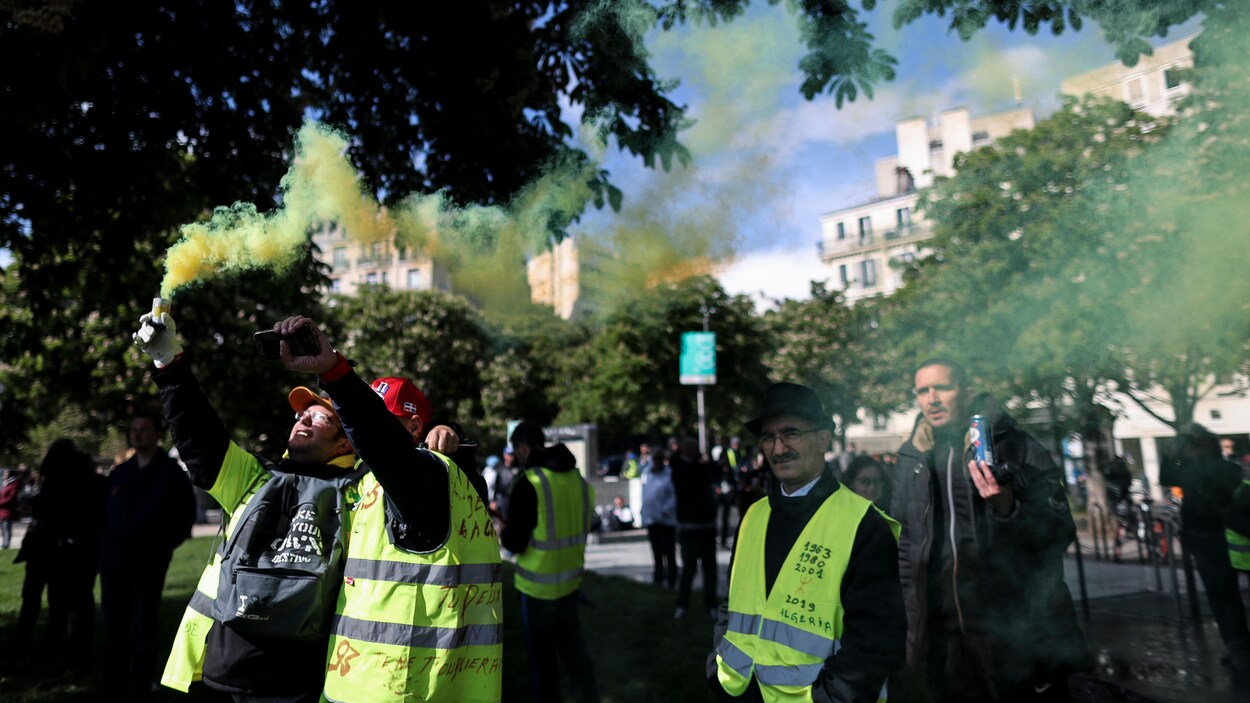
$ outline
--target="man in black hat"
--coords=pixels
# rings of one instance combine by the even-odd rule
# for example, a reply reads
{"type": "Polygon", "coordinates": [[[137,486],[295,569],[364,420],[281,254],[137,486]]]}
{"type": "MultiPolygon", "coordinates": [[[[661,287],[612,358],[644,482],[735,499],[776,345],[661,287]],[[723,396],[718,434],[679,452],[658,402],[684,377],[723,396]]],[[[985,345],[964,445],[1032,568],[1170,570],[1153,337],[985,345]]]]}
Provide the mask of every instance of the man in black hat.
{"type": "Polygon", "coordinates": [[[884,692],[887,676],[904,662],[906,619],[897,566],[897,524],[864,499],[841,485],[823,461],[832,439],[833,424],[816,394],[805,386],[783,383],[770,386],[755,417],[745,425],[755,436],[776,480],[765,498],[752,505],[739,526],[730,573],[728,609],[721,609],[715,632],[716,649],[708,661],[709,683],[724,701],[768,701],[806,689],[813,701],[876,701],[884,692]]]}

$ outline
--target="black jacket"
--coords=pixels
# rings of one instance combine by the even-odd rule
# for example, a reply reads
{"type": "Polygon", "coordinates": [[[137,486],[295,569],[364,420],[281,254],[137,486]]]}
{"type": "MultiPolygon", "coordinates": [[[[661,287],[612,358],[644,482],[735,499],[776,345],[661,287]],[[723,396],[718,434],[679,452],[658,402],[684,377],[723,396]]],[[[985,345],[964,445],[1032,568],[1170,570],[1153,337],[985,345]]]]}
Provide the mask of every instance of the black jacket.
{"type": "Polygon", "coordinates": [[[950,516],[959,514],[948,495],[939,495],[939,471],[965,471],[973,456],[965,438],[962,453],[935,458],[935,432],[921,414],[911,437],[900,449],[891,515],[900,521],[899,565],[908,617],[908,663],[912,673],[923,677],[934,635],[948,634],[963,639],[987,674],[973,688],[999,692],[1028,681],[1046,681],[1089,668],[1093,664],[1076,621],[1074,605],[1064,579],[1063,554],[1076,536],[1062,477],[1046,449],[1023,430],[986,395],[972,403],[990,421],[997,463],[1010,471],[1016,505],[1006,517],[998,517],[971,487],[972,526],[954,526],[968,530],[972,537],[971,554],[962,554],[954,571],[932,563],[930,558],[949,548],[950,516]],[[952,593],[965,600],[957,633],[931,633],[933,596],[950,597],[952,593]],[[935,525],[936,515],[943,515],[943,525],[935,525]],[[939,577],[932,585],[929,576],[939,577]]]}
{"type": "MultiPolygon", "coordinates": [[[[897,547],[888,523],[876,509],[869,509],[856,532],[840,593],[844,625],[839,653],[828,660],[812,690],[814,703],[859,701],[870,703],[875,702],[886,677],[903,664],[905,652],[906,618],[897,573],[897,547]]],[[[782,496],[775,481],[769,491],[771,514],[765,538],[765,587],[770,591],[792,547],[810,520],[827,498],[843,488],[831,470],[827,469],[808,495],[794,498],[782,496]]],[[[707,662],[708,685],[726,702],[751,703],[763,701],[755,679],[741,697],[730,697],[718,683],[715,651],[727,628],[727,609],[721,608],[714,632],[713,651],[707,662]]]]}
{"type": "Polygon", "coordinates": [[[716,489],[721,477],[720,468],[716,465],[702,460],[691,462],[678,454],[669,458],[676,499],[678,527],[681,530],[708,529],[715,530],[718,511],[716,489]]]}
{"type": "Polygon", "coordinates": [[[105,570],[120,568],[135,570],[151,565],[159,568],[162,575],[174,549],[190,535],[195,516],[195,499],[187,474],[164,450],[158,448],[150,463],[140,469],[137,455],[117,465],[107,476],[108,496],[106,510],[102,565],[105,570]]]}

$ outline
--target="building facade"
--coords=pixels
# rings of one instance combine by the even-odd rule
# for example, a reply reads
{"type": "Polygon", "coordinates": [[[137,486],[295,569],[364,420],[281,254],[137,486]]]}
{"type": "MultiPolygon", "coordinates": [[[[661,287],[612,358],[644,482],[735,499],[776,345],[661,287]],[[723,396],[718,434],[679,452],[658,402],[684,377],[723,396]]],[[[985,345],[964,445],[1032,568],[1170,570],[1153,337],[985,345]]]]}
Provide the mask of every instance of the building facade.
{"type": "Polygon", "coordinates": [[[828,213],[821,217],[822,235],[818,247],[821,258],[828,268],[832,285],[844,289],[847,301],[895,291],[902,285],[901,264],[909,263],[922,253],[922,242],[931,235],[931,229],[915,209],[919,189],[932,185],[935,177],[953,175],[955,155],[990,144],[1014,130],[1031,128],[1035,124],[1032,110],[1018,109],[973,119],[965,108],[942,112],[935,126],[922,117],[912,118],[896,123],[897,154],[880,160],[876,164],[877,197],[868,202],[828,213]]]}
{"type": "Polygon", "coordinates": [[[359,287],[365,285],[385,285],[394,290],[449,290],[449,281],[445,270],[430,257],[410,251],[396,244],[393,240],[364,243],[353,240],[337,225],[323,227],[312,235],[319,250],[318,259],[329,267],[330,291],[347,295],[355,295],[359,287]]]}

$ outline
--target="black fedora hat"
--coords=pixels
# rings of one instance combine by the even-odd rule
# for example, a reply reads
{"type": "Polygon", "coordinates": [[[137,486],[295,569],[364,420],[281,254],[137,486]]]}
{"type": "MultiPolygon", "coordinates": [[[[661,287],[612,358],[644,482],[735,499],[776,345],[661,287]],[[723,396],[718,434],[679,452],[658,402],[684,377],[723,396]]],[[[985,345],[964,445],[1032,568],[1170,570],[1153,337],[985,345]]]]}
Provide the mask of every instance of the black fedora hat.
{"type": "Polygon", "coordinates": [[[754,435],[759,436],[761,424],[769,418],[784,415],[790,415],[808,420],[813,424],[813,429],[826,429],[833,432],[834,424],[815,391],[805,386],[791,383],[776,383],[768,388],[759,406],[754,418],[748,421],[744,426],[754,435]]]}

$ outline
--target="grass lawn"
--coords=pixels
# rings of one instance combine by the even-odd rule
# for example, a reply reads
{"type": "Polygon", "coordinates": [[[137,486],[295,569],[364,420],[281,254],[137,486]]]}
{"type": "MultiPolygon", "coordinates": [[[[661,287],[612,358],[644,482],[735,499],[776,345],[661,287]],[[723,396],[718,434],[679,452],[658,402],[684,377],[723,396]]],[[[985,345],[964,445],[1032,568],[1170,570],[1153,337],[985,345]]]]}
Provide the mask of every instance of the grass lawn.
{"type": "MultiPolygon", "coordinates": [[[[672,621],[673,593],[618,577],[602,577],[589,574],[582,589],[591,602],[582,610],[582,628],[595,664],[599,689],[604,703],[622,703],[640,701],[713,701],[704,681],[704,662],[711,643],[711,623],[698,607],[693,608],[683,621],[672,621]]],[[[94,661],[80,667],[48,656],[41,648],[41,627],[36,629],[35,642],[13,642],[24,566],[11,563],[16,549],[0,552],[0,701],[7,703],[52,703],[90,701],[99,675],[99,660],[106,645],[98,618],[94,661]]],[[[212,538],[198,538],[186,542],[175,554],[167,580],[161,611],[162,622],[161,647],[166,652],[212,546],[212,538]]],[[[529,701],[529,667],[520,627],[518,594],[512,589],[511,569],[505,564],[505,639],[503,701],[529,701]]],[[[153,700],[168,703],[217,700],[206,691],[194,689],[190,697],[163,687],[153,700]]],[[[690,600],[695,605],[701,602],[699,593],[690,600]]]]}

